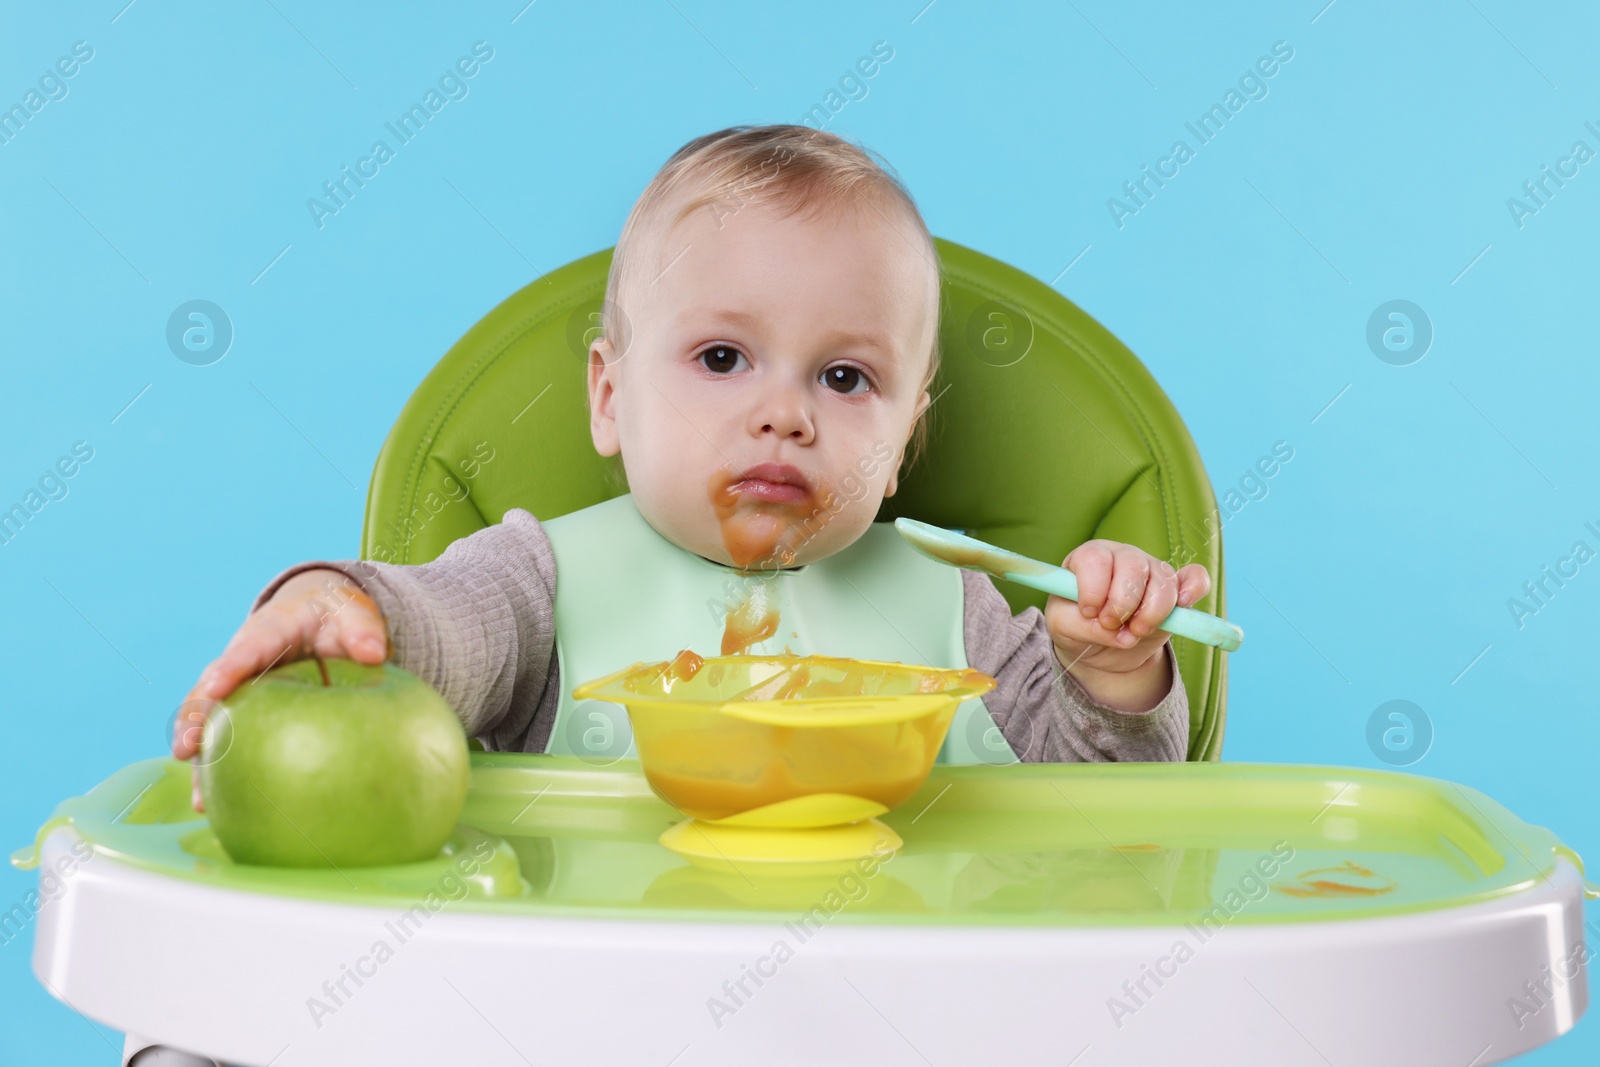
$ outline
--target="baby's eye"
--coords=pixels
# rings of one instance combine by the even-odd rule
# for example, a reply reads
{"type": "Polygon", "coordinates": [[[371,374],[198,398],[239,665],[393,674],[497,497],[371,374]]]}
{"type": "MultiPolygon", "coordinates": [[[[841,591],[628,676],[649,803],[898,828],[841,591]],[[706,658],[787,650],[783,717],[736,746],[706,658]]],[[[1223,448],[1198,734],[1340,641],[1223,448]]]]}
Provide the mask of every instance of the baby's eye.
{"type": "Polygon", "coordinates": [[[845,364],[831,366],[823,371],[820,380],[827,387],[842,394],[852,394],[865,391],[870,386],[867,377],[858,368],[845,364]]]}
{"type": "Polygon", "coordinates": [[[741,368],[744,363],[744,356],[738,350],[726,345],[715,345],[701,352],[698,358],[707,369],[720,374],[730,373],[741,368]]]}

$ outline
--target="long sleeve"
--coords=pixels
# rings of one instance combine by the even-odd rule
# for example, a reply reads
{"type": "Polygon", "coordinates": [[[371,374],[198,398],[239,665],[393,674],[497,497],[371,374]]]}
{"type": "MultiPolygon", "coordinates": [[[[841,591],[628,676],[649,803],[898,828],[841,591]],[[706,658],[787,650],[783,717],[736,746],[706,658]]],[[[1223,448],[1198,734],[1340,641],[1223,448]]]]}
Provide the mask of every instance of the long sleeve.
{"type": "Polygon", "coordinates": [[[1097,702],[1058,663],[1042,611],[1032,607],[1013,617],[1008,603],[985,574],[963,570],[965,644],[969,666],[994,676],[998,686],[982,699],[1013,751],[1025,762],[1180,761],[1186,759],[1189,724],[1188,701],[1170,641],[1163,648],[1173,677],[1170,690],[1154,708],[1140,713],[1122,711],[1097,702]]]}
{"type": "Polygon", "coordinates": [[[549,541],[538,520],[526,510],[513,508],[496,524],[455,541],[435,561],[415,566],[363,560],[308,561],[289,567],[270,581],[249,609],[256,612],[290,576],[322,567],[343,572],[375,600],[389,628],[392,662],[432,684],[457,712],[468,735],[479,737],[490,750],[543,751],[552,725],[559,694],[554,635],[555,560],[549,541]]]}

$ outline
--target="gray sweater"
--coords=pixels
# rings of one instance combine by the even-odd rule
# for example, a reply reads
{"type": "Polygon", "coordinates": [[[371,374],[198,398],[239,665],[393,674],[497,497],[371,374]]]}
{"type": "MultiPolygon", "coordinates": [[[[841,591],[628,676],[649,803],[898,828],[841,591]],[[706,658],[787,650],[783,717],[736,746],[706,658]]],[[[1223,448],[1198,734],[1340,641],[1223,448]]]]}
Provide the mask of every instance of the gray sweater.
{"type": "MultiPolygon", "coordinates": [[[[250,610],[258,610],[289,577],[312,568],[327,568],[345,573],[374,599],[388,624],[392,662],[434,685],[457,712],[466,730],[492,751],[545,752],[560,694],[553,617],[556,571],[551,545],[539,521],[526,510],[513,508],[498,523],[453,542],[435,561],[415,566],[356,560],[310,561],[284,569],[260,592],[250,610]]],[[[1058,664],[1041,610],[1031,607],[1015,617],[988,576],[963,570],[965,649],[969,666],[995,677],[998,686],[981,699],[1014,752],[1027,762],[1120,761],[1182,761],[1186,756],[1189,722],[1186,695],[1170,643],[1163,648],[1174,681],[1158,706],[1138,714],[1099,704],[1058,664]]]]}

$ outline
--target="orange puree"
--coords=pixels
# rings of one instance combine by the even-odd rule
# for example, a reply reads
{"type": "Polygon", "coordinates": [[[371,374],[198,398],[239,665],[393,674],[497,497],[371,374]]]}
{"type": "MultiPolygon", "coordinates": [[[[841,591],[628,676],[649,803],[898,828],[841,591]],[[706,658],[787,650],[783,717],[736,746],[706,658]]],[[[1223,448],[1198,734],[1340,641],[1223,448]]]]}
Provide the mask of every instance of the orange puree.
{"type": "MultiPolygon", "coordinates": [[[[707,491],[718,520],[725,548],[736,567],[747,570],[752,563],[770,562],[787,524],[782,513],[795,510],[797,505],[758,503],[742,510],[737,495],[729,491],[736,478],[731,467],[720,468],[713,476],[707,491]]],[[[779,624],[779,612],[767,602],[764,588],[758,583],[747,583],[744,598],[727,612],[721,647],[721,655],[744,654],[753,646],[774,636],[779,624]]]]}
{"type": "Polygon", "coordinates": [[[762,760],[748,771],[755,777],[740,779],[727,765],[746,766],[754,759],[737,757],[727,751],[727,740],[709,747],[692,729],[658,739],[656,757],[643,763],[646,777],[661,795],[669,798],[685,815],[716,819],[792,798],[822,792],[837,792],[873,800],[892,808],[904,801],[922,785],[943,735],[932,717],[913,722],[911,736],[903,736],[897,750],[835,749],[821,738],[804,738],[804,732],[793,734],[784,755],[762,760]],[[903,768],[899,776],[885,777],[885,768],[903,768]]]}
{"type": "Polygon", "coordinates": [[[758,581],[745,595],[739,604],[727,611],[721,646],[721,655],[733,655],[747,653],[752,646],[768,639],[777,632],[779,617],[778,610],[767,602],[764,585],[758,581]]]}
{"type": "Polygon", "coordinates": [[[801,796],[836,792],[873,800],[894,808],[922,784],[949,724],[949,714],[928,714],[893,722],[853,721],[851,716],[812,729],[801,719],[787,725],[718,714],[715,705],[748,701],[786,701],[802,717],[809,701],[824,698],[893,698],[897,694],[967,691],[981,693],[993,687],[993,679],[975,670],[948,671],[827,656],[763,657],[757,662],[779,668],[757,681],[766,671],[740,670],[732,657],[707,662],[687,649],[670,662],[642,674],[639,694],[656,695],[671,689],[676,678],[693,677],[693,696],[685,699],[683,715],[654,718],[636,725],[644,772],[655,791],[690,816],[715,819],[801,796]]]}
{"type": "MultiPolygon", "coordinates": [[[[819,791],[814,785],[806,785],[794,780],[783,762],[768,763],[761,778],[746,783],[675,774],[646,768],[646,777],[686,815],[711,819],[717,819],[819,791]]],[[[869,777],[832,784],[825,790],[877,801],[892,809],[917,790],[928,773],[919,767],[914,774],[891,780],[869,777]]]]}
{"type": "Polygon", "coordinates": [[[730,490],[739,480],[731,465],[718,469],[711,478],[708,487],[708,496],[720,526],[724,545],[734,566],[740,569],[752,569],[752,564],[788,566],[796,558],[798,546],[817,534],[837,512],[838,500],[830,489],[807,490],[801,499],[789,502],[742,499],[730,490]]]}
{"type": "Polygon", "coordinates": [[[705,662],[701,656],[689,649],[683,649],[670,663],[666,674],[669,679],[686,681],[693,678],[705,662]]]}
{"type": "MultiPolygon", "coordinates": [[[[819,655],[796,656],[787,653],[794,661],[783,671],[741,690],[717,695],[719,701],[777,700],[871,696],[880,693],[886,676],[881,666],[848,658],[819,655]]],[[[942,693],[956,687],[987,689],[993,679],[969,667],[951,678],[948,671],[929,668],[915,673],[911,693],[942,693]]],[[[654,692],[658,681],[665,679],[669,688],[673,681],[692,679],[705,667],[706,659],[689,649],[684,649],[658,673],[638,679],[638,684],[630,687],[636,692],[654,692]]],[[[714,691],[720,685],[728,663],[713,663],[706,681],[714,691]]]]}
{"type": "Polygon", "coordinates": [[[1289,895],[1300,897],[1326,897],[1378,895],[1393,890],[1398,883],[1348,860],[1338,867],[1317,869],[1304,872],[1298,876],[1298,884],[1275,884],[1272,888],[1289,895]],[[1332,873],[1369,879],[1378,878],[1389,884],[1363,885],[1328,879],[1314,879],[1309,876],[1332,873]]]}
{"type": "MultiPolygon", "coordinates": [[[[807,489],[800,499],[788,502],[744,498],[731,490],[739,479],[731,465],[717,469],[708,483],[708,497],[718,520],[724,545],[734,566],[743,571],[764,570],[792,565],[799,547],[818,533],[838,511],[839,500],[829,488],[807,489]]],[[[778,609],[768,605],[763,589],[749,588],[743,601],[727,612],[721,647],[721,655],[742,654],[776,634],[780,623],[778,609]]]]}

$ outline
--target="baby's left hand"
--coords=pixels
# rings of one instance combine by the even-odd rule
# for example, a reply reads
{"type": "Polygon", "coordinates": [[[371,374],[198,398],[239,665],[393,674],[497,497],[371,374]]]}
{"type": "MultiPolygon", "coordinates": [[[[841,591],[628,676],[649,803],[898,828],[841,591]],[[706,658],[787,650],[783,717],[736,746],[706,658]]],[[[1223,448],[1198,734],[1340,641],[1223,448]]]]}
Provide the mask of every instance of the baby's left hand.
{"type": "Polygon", "coordinates": [[[1158,655],[1170,634],[1157,628],[1175,606],[1190,606],[1210,591],[1209,573],[1202,564],[1190,564],[1178,569],[1132,545],[1097,538],[1076,548],[1062,564],[1076,576],[1079,590],[1078,603],[1050,595],[1044,612],[1059,662],[1081,682],[1096,672],[1126,676],[1136,672],[1150,673],[1151,666],[1165,668],[1165,660],[1158,655]]]}

